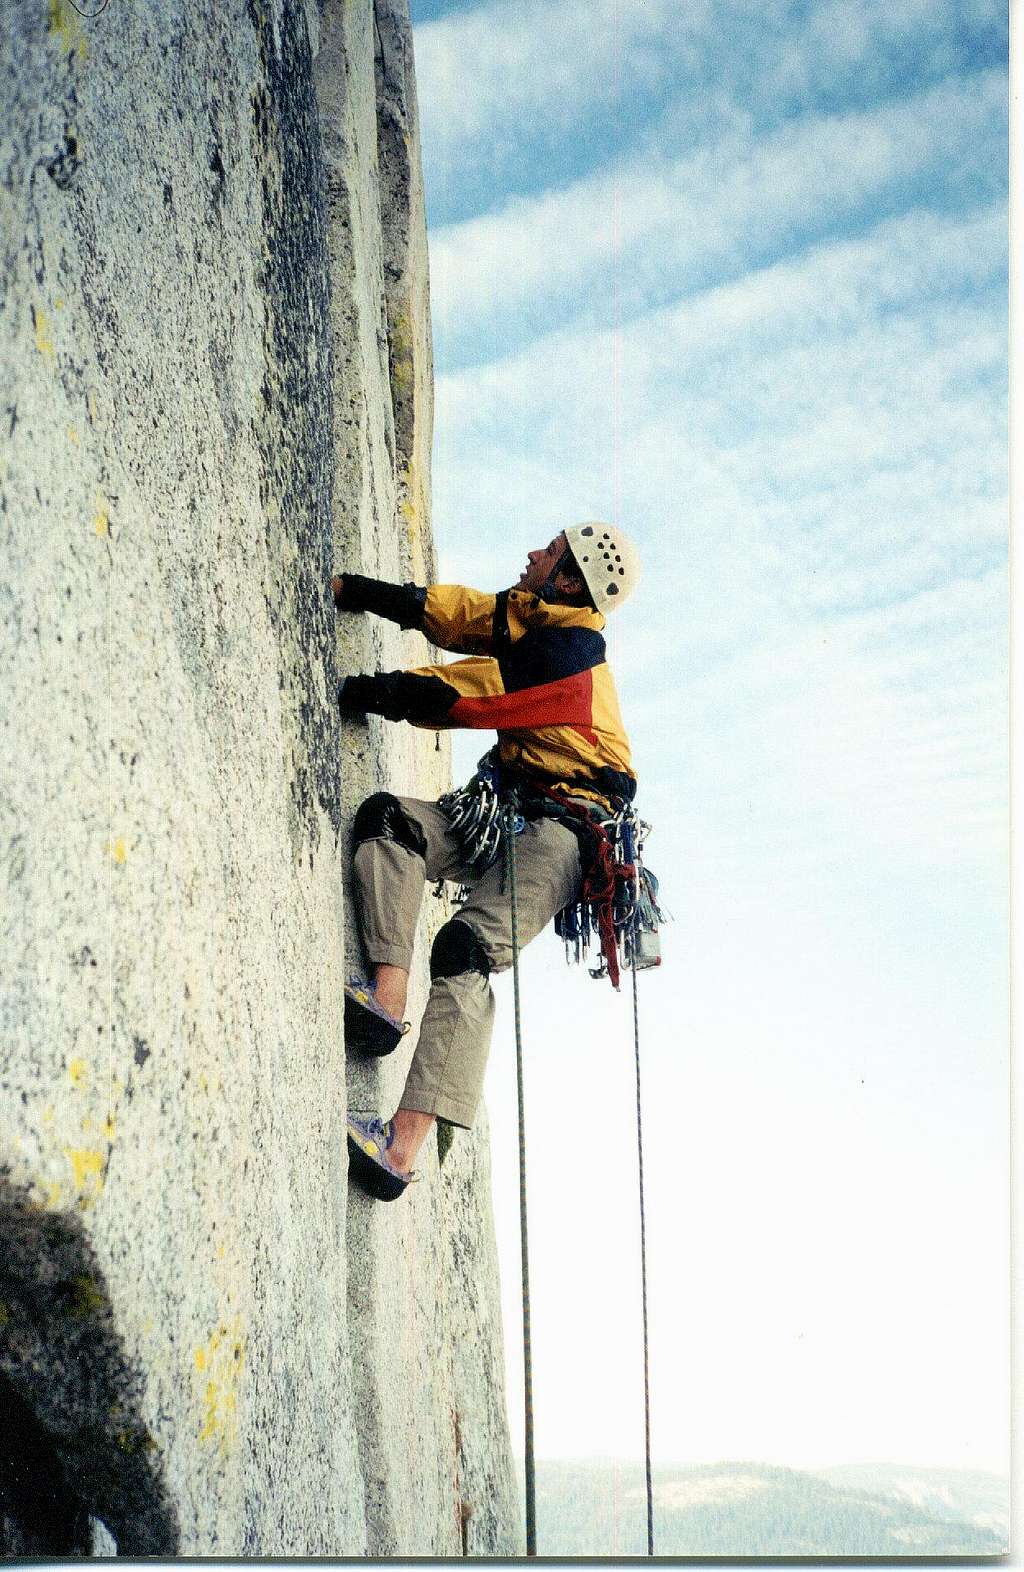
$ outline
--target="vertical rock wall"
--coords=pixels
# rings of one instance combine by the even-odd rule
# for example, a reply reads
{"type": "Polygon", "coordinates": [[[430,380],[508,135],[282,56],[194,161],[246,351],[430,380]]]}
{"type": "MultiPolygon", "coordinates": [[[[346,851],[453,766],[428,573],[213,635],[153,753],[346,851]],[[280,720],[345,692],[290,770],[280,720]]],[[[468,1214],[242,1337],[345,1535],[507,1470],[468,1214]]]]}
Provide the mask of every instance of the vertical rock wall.
{"type": "MultiPolygon", "coordinates": [[[[352,810],[376,786],[429,795],[445,784],[448,757],[432,735],[377,723],[340,725],[333,699],[339,672],[430,658],[421,637],[366,619],[336,619],[326,586],[339,567],[423,580],[432,570],[429,524],[430,359],[425,246],[409,24],[403,0],[267,0],[84,4],[14,0],[0,57],[0,669],[8,702],[2,709],[0,983],[0,1401],[0,1546],[10,1552],[220,1555],[509,1554],[519,1543],[507,1441],[484,1131],[459,1136],[440,1173],[431,1149],[423,1182],[393,1208],[375,1207],[346,1185],[345,1102],[371,1109],[395,1100],[410,1050],[381,1065],[347,1064],[340,1021],[343,976],[360,964],[344,887],[352,810]]],[[[427,897],[423,941],[445,914],[427,897]]]]}

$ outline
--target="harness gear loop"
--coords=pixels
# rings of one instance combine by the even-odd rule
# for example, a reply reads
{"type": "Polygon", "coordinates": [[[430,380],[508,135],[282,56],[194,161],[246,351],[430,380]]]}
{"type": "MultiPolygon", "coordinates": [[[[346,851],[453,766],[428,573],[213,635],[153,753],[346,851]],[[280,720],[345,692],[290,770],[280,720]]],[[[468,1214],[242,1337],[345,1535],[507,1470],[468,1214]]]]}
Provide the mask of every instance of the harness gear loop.
{"type": "Polygon", "coordinates": [[[522,1298],[524,1361],[524,1466],[527,1557],[536,1557],[535,1471],[532,1388],[532,1356],[529,1279],[526,1177],[525,1116],[519,963],[518,901],[515,842],[518,816],[514,793],[511,793],[502,812],[501,825],[504,835],[505,864],[510,896],[518,1113],[522,1298]]]}

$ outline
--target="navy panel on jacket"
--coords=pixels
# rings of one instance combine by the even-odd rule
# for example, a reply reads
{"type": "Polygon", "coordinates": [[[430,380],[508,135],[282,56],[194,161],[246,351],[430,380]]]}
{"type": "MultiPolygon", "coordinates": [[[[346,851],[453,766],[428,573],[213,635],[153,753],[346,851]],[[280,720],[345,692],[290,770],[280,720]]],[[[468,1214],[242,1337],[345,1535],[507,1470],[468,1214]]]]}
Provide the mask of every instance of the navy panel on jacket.
{"type": "Polygon", "coordinates": [[[499,666],[506,692],[514,692],[530,687],[549,683],[593,669],[605,660],[605,642],[603,636],[594,630],[578,627],[559,628],[549,627],[531,629],[515,642],[498,651],[499,666]]]}

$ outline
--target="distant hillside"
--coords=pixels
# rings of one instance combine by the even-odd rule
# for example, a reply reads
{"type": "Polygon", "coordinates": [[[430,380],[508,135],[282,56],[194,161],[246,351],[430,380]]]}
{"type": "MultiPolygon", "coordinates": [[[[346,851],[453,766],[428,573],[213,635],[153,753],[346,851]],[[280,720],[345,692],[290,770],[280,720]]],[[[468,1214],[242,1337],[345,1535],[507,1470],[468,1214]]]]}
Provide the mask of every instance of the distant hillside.
{"type": "MultiPolygon", "coordinates": [[[[656,1554],[674,1556],[1000,1555],[1007,1550],[1007,1482],[994,1475],[882,1465],[835,1469],[816,1474],[758,1464],[723,1463],[696,1467],[658,1468],[654,1474],[656,1554]]],[[[646,1549],[646,1495],[642,1465],[595,1462],[538,1462],[537,1469],[538,1551],[543,1556],[644,1554],[646,1549]]]]}
{"type": "Polygon", "coordinates": [[[952,1470],[883,1464],[879,1465],[853,1465],[816,1471],[818,1476],[839,1487],[889,1496],[911,1503],[937,1518],[956,1521],[966,1520],[976,1526],[990,1528],[1007,1540],[1009,1528],[1009,1483],[1007,1478],[981,1471],[952,1470]]]}

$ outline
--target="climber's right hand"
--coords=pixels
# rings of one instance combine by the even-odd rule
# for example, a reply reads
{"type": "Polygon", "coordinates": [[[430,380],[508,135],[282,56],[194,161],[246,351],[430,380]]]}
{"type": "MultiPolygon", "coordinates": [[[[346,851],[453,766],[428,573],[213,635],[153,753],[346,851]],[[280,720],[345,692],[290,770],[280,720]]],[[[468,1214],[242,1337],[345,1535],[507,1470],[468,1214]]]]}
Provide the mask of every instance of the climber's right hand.
{"type": "Polygon", "coordinates": [[[335,575],[330,582],[330,586],[336,607],[339,609],[343,608],[345,584],[344,577],[340,575],[335,575]]]}

